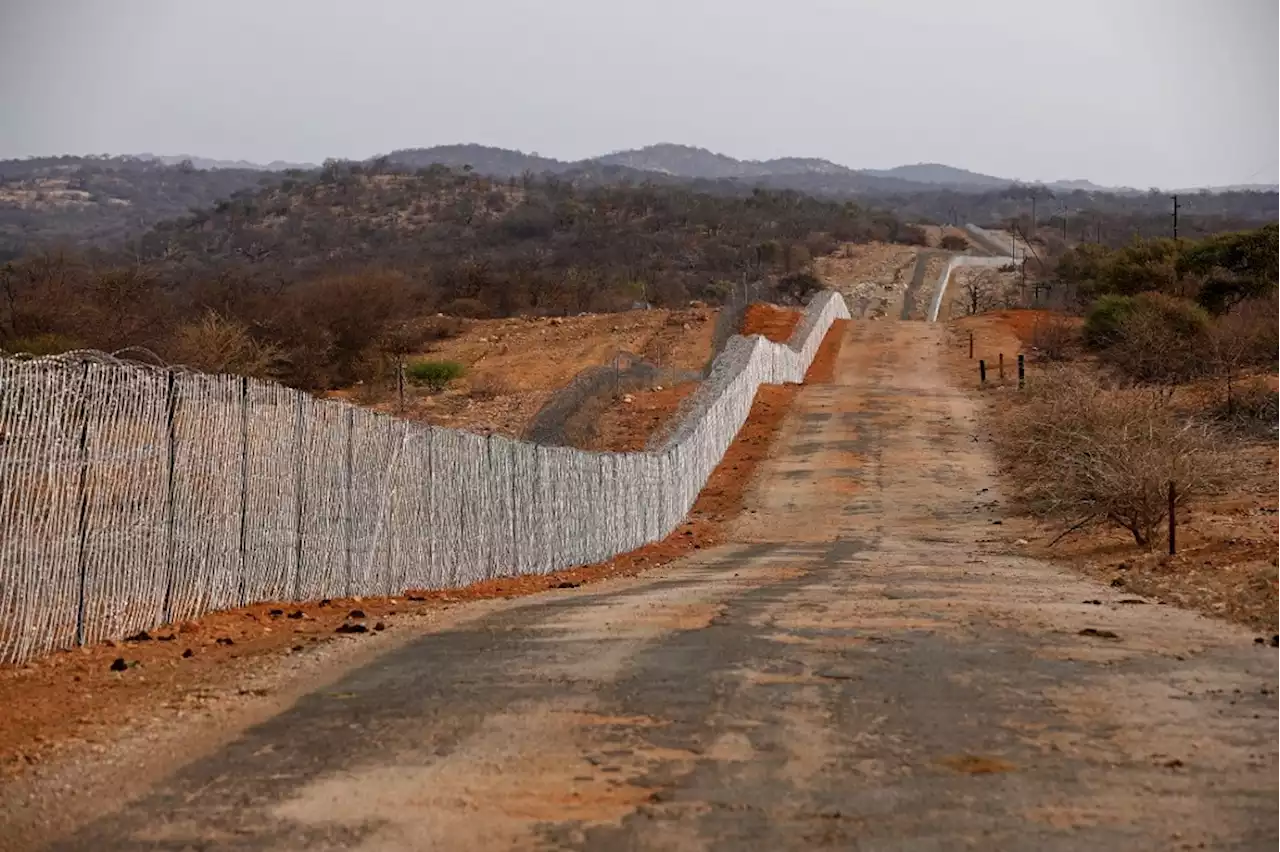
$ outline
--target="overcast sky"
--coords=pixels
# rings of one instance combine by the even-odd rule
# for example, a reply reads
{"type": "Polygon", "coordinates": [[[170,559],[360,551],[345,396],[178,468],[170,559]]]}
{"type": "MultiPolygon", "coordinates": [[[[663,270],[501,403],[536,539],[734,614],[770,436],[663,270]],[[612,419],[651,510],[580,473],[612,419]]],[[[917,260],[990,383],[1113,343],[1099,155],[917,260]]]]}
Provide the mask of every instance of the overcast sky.
{"type": "Polygon", "coordinates": [[[471,141],[572,159],[665,141],[696,145],[742,158],[818,156],[863,169],[935,161],[1020,180],[1086,178],[1105,184],[1167,187],[1277,181],[1279,140],[1277,0],[1074,0],[1068,3],[1016,0],[724,0],[541,0],[349,0],[0,0],[0,157],[64,153],[186,153],[227,159],[319,161],[327,157],[363,158],[398,148],[471,141]]]}

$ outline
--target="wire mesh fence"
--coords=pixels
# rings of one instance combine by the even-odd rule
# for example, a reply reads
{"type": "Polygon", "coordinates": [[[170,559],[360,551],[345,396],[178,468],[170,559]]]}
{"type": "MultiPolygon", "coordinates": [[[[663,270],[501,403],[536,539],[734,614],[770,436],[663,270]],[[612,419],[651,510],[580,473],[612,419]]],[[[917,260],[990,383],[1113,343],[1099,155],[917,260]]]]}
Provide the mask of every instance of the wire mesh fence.
{"type": "Polygon", "coordinates": [[[662,538],[679,524],[744,420],[760,383],[800,382],[826,330],[848,312],[838,295],[827,292],[812,302],[790,345],[773,344],[760,337],[731,337],[665,445],[640,453],[593,453],[415,424],[258,380],[128,364],[91,352],[30,360],[0,359],[0,661],[10,662],[254,602],[400,593],[404,589],[454,587],[502,575],[546,572],[604,559],[662,538]]]}
{"type": "Polygon", "coordinates": [[[731,337],[735,335],[741,327],[748,307],[755,302],[766,301],[773,292],[772,286],[764,280],[745,280],[739,285],[735,285],[724,300],[718,311],[713,332],[711,355],[704,370],[709,371],[731,337]]]}
{"type": "Polygon", "coordinates": [[[671,385],[681,382],[702,379],[702,373],[651,363],[632,353],[620,350],[605,364],[591,366],[582,370],[563,388],[553,394],[531,420],[522,435],[525,440],[541,444],[560,446],[576,445],[570,429],[570,421],[588,409],[591,401],[663,383],[671,385]]]}

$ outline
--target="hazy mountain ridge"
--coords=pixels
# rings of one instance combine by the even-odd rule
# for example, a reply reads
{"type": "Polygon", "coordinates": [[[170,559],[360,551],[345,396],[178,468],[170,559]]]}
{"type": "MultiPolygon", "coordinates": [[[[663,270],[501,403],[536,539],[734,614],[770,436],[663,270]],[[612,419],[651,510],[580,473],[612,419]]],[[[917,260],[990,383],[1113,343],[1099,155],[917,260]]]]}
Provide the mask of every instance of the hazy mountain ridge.
{"type": "Polygon", "coordinates": [[[614,179],[652,180],[658,177],[691,181],[733,182],[775,189],[789,189],[827,197],[843,197],[881,192],[934,191],[937,186],[858,171],[824,159],[791,157],[760,161],[742,160],[692,146],[665,143],[569,162],[499,148],[472,144],[436,146],[431,148],[395,150],[384,156],[388,163],[414,169],[438,164],[460,169],[468,166],[478,173],[496,177],[512,177],[525,173],[562,175],[588,179],[610,173],[614,179]]]}
{"type": "Polygon", "coordinates": [[[258,169],[199,169],[128,156],[59,156],[0,161],[0,260],[19,254],[28,248],[64,242],[85,246],[105,246],[120,243],[160,222],[209,205],[238,192],[276,181],[276,174],[258,169]]]}
{"type": "Polygon", "coordinates": [[[184,154],[172,155],[157,155],[150,153],[140,153],[132,156],[141,160],[150,161],[173,166],[180,165],[184,162],[190,162],[194,168],[205,170],[221,170],[225,169],[276,172],[295,170],[312,170],[318,168],[317,164],[305,163],[298,163],[275,160],[265,164],[261,164],[243,160],[221,160],[184,154]]]}

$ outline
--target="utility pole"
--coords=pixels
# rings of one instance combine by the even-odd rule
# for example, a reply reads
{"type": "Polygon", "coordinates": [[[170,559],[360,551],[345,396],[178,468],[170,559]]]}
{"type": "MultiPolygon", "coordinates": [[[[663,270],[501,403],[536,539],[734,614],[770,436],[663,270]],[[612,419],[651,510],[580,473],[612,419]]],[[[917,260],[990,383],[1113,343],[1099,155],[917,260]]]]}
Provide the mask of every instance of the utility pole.
{"type": "Polygon", "coordinates": [[[1033,236],[1037,233],[1036,224],[1036,206],[1037,196],[1035,191],[1033,189],[1031,196],[1031,222],[1030,235],[1033,236]]]}
{"type": "Polygon", "coordinates": [[[1177,195],[1176,194],[1172,196],[1173,207],[1172,216],[1172,223],[1173,239],[1177,242],[1178,236],[1178,213],[1180,206],[1177,195]]]}

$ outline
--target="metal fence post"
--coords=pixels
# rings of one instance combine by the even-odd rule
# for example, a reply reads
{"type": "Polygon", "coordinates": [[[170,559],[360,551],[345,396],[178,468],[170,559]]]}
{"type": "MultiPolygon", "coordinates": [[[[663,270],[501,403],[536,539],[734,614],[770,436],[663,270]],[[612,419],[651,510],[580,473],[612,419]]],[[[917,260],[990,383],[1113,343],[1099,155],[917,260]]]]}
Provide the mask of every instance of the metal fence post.
{"type": "Polygon", "coordinates": [[[1168,484],[1168,551],[1170,555],[1176,555],[1176,487],[1175,482],[1171,480],[1168,484]]]}
{"type": "Polygon", "coordinates": [[[90,362],[86,360],[83,364],[81,387],[81,429],[79,439],[79,463],[80,471],[78,487],[79,504],[78,525],[78,590],[76,636],[77,645],[84,645],[86,640],[87,542],[88,510],[87,478],[89,465],[88,450],[89,409],[88,396],[90,362]]]}
{"type": "Polygon", "coordinates": [[[986,381],[986,368],[985,359],[979,359],[979,366],[980,384],[985,385],[986,381]]]}
{"type": "Polygon", "coordinates": [[[1025,388],[1025,361],[1024,354],[1018,354],[1017,359],[1018,388],[1021,390],[1025,388]]]}
{"type": "Polygon", "coordinates": [[[969,340],[968,338],[969,350],[968,355],[969,359],[972,359],[974,355],[974,336],[973,332],[969,332],[969,340]]]}
{"type": "Polygon", "coordinates": [[[239,602],[241,606],[247,605],[248,590],[247,585],[247,551],[246,546],[247,528],[248,470],[249,440],[249,380],[247,376],[241,376],[239,381],[241,417],[240,501],[239,538],[239,602]]]}
{"type": "Polygon", "coordinates": [[[176,381],[176,372],[171,369],[167,373],[167,393],[166,414],[168,451],[167,480],[166,539],[165,561],[166,581],[162,610],[162,623],[173,623],[173,596],[176,577],[175,507],[176,467],[176,416],[178,401],[178,391],[176,381]]]}
{"type": "Polygon", "coordinates": [[[405,366],[402,358],[397,361],[397,382],[398,404],[398,413],[403,415],[405,410],[405,366]]]}
{"type": "Polygon", "coordinates": [[[999,353],[998,358],[998,376],[1000,381],[1003,382],[1005,377],[1004,368],[1004,362],[1003,353],[999,353]]]}

